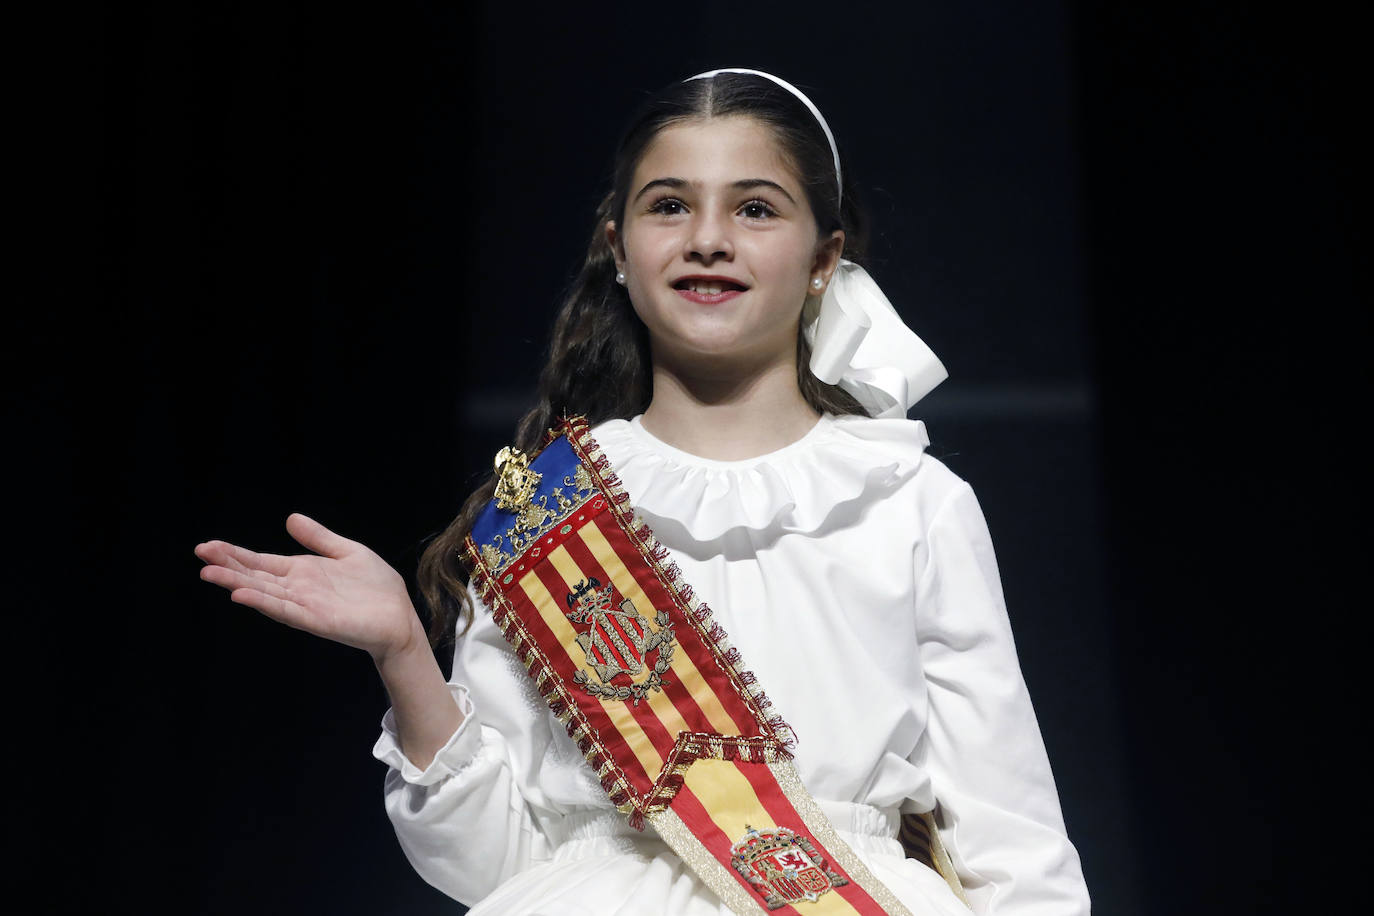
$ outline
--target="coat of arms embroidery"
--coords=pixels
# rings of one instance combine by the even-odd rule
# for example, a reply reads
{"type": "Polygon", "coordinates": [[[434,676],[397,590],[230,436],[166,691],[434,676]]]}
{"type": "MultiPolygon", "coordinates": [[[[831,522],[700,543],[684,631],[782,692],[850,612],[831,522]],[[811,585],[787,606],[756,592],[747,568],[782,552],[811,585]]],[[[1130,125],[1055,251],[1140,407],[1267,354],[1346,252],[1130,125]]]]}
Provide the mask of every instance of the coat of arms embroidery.
{"type": "Polygon", "coordinates": [[[607,699],[630,699],[636,704],[651,690],[662,690],[663,674],[669,670],[675,648],[674,632],[668,612],[661,610],[655,614],[655,630],[629,599],[616,600],[613,584],[602,585],[594,576],[578,582],[565,598],[569,609],[566,615],[579,631],[576,640],[586,659],[588,668],[600,683],[594,682],[585,670],[575,671],[574,680],[589,694],[607,699]],[[651,665],[648,657],[655,656],[651,665]]]}
{"type": "Polygon", "coordinates": [[[814,902],[833,887],[848,884],[847,879],[830,869],[807,837],[785,827],[767,828],[759,830],[746,826],[747,834],[731,846],[732,865],[764,899],[767,906],[772,909],[804,901],[814,902]]]}

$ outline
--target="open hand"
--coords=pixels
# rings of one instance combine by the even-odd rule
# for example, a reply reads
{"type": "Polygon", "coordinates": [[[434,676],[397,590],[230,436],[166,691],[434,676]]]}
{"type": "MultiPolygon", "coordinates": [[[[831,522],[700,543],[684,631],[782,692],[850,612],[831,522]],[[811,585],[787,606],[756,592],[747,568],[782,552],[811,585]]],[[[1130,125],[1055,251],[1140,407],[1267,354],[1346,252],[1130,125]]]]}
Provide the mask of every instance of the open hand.
{"type": "Polygon", "coordinates": [[[230,598],[287,625],[367,651],[378,661],[410,647],[425,638],[401,576],[368,547],[338,535],[303,514],[290,514],[285,525],[292,538],[315,554],[288,556],[262,554],[218,540],[196,545],[195,554],[207,564],[200,571],[202,579],[230,590],[230,598]]]}

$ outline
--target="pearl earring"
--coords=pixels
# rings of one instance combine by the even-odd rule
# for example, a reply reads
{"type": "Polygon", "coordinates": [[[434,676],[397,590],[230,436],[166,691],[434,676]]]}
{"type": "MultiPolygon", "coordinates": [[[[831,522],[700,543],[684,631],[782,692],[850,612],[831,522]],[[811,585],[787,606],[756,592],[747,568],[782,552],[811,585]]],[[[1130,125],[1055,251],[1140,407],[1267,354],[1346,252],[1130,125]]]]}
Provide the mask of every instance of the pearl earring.
{"type": "Polygon", "coordinates": [[[820,277],[816,277],[811,280],[811,285],[814,290],[818,292],[824,287],[824,280],[820,277]]]}
{"type": "Polygon", "coordinates": [[[616,273],[615,279],[617,283],[623,286],[626,282],[626,275],[622,270],[616,273]]]}

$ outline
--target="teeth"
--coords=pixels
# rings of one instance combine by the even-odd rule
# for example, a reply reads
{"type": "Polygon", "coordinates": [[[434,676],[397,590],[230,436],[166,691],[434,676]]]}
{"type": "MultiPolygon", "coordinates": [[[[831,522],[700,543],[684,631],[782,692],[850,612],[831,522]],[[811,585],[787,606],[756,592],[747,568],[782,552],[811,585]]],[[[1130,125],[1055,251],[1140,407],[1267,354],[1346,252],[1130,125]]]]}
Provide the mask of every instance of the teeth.
{"type": "Polygon", "coordinates": [[[722,285],[718,283],[710,283],[699,281],[691,281],[691,288],[693,292],[704,295],[719,295],[722,291],[722,285]]]}

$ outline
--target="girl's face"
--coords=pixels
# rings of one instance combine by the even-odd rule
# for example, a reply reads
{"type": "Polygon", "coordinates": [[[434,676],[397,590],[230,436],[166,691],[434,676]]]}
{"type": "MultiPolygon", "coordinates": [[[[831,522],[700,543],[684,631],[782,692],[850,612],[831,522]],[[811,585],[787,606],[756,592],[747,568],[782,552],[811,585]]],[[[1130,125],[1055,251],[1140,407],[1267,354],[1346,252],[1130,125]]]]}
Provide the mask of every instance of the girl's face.
{"type": "Polygon", "coordinates": [[[817,225],[795,171],[768,126],[752,118],[735,116],[686,122],[663,129],[647,147],[632,177],[621,227],[608,222],[607,234],[636,312],[648,328],[654,359],[682,364],[757,366],[795,359],[800,312],[816,276],[827,282],[838,262],[843,243],[842,231],[819,239],[817,225]]]}

